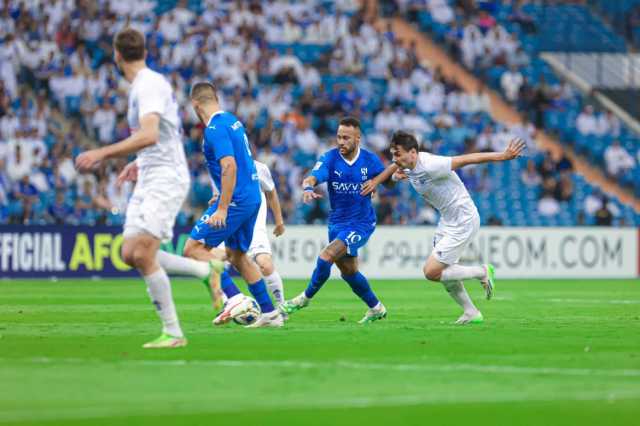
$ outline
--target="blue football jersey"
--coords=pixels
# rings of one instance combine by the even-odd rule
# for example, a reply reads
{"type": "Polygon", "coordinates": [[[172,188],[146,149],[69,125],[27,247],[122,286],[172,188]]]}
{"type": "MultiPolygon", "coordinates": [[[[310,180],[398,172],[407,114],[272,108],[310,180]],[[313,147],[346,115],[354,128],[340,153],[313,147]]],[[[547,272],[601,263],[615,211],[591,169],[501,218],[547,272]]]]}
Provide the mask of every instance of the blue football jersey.
{"type": "Polygon", "coordinates": [[[220,160],[225,157],[234,156],[237,166],[237,176],[232,201],[235,205],[244,204],[259,204],[261,200],[258,177],[255,165],[252,158],[248,140],[243,124],[230,112],[219,111],[212,116],[204,131],[203,150],[209,173],[216,187],[221,191],[221,171],[220,160]]]}
{"type": "Polygon", "coordinates": [[[377,176],[384,170],[384,166],[377,155],[362,148],[354,162],[347,162],[340,154],[338,149],[334,148],[323,155],[315,165],[311,174],[316,177],[318,183],[327,182],[331,209],[329,220],[330,225],[350,223],[376,224],[376,215],[371,203],[371,195],[365,196],[360,195],[363,183],[377,176]]]}

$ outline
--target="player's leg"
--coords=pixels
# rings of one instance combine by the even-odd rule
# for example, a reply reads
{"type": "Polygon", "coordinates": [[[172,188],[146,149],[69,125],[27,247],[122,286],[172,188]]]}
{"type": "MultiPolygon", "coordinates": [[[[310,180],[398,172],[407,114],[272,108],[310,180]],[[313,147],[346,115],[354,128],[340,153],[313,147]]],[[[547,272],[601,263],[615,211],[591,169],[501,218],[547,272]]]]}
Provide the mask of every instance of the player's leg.
{"type": "Polygon", "coordinates": [[[322,287],[330,276],[332,266],[334,262],[344,256],[347,252],[347,247],[345,243],[338,239],[333,239],[329,245],[324,248],[316,260],[316,264],[307,288],[300,294],[292,299],[284,302],[280,307],[283,312],[287,314],[293,313],[307,306],[309,302],[322,287]]]}
{"type": "Polygon", "coordinates": [[[279,305],[284,302],[284,292],[282,279],[279,274],[275,269],[273,264],[271,248],[266,228],[266,213],[263,218],[263,206],[261,206],[256,225],[254,228],[251,243],[248,252],[248,256],[256,262],[264,279],[268,289],[276,303],[279,305]]]}
{"type": "Polygon", "coordinates": [[[448,265],[438,260],[434,254],[428,257],[423,268],[424,273],[426,278],[432,281],[440,281],[450,296],[463,310],[463,314],[456,323],[478,322],[482,322],[482,315],[470,298],[463,284],[462,280],[458,279],[443,279],[445,271],[453,265],[448,265]]]}
{"type": "MultiPolygon", "coordinates": [[[[210,216],[218,208],[215,204],[208,208],[199,220],[195,224],[185,245],[184,251],[184,255],[194,259],[211,263],[215,270],[219,272],[219,282],[220,290],[228,300],[234,297],[241,295],[241,293],[231,278],[228,272],[224,270],[224,265],[216,255],[212,252],[212,248],[221,244],[229,234],[236,231],[234,220],[238,213],[238,209],[234,208],[229,211],[228,226],[224,228],[217,229],[209,226],[206,222],[210,216]]],[[[212,282],[214,287],[209,286],[214,306],[217,305],[219,297],[221,297],[216,288],[217,282],[212,282]]]]}
{"type": "Polygon", "coordinates": [[[122,249],[123,260],[139,271],[147,285],[148,292],[163,325],[163,334],[157,339],[144,346],[148,348],[157,348],[185,346],[187,342],[180,326],[173,298],[169,277],[156,261],[156,254],[160,244],[160,240],[149,234],[143,232],[130,236],[125,235],[122,249]]]}
{"type": "Polygon", "coordinates": [[[195,277],[201,281],[209,293],[212,299],[212,305],[216,305],[214,294],[214,289],[220,287],[220,276],[224,269],[224,263],[213,255],[211,258],[200,258],[203,260],[196,260],[196,258],[185,257],[159,250],[156,256],[156,260],[165,271],[170,275],[186,275],[195,277]]]}
{"type": "Polygon", "coordinates": [[[281,327],[284,323],[283,319],[280,313],[274,306],[269,295],[265,282],[257,266],[247,255],[242,249],[227,247],[228,256],[231,262],[241,275],[248,285],[249,290],[261,309],[262,314],[255,323],[251,324],[246,328],[275,327],[281,327]]]}
{"type": "Polygon", "coordinates": [[[494,269],[491,264],[466,266],[458,264],[458,261],[462,255],[465,249],[476,234],[479,228],[479,218],[475,218],[453,230],[440,228],[438,229],[434,238],[434,248],[432,255],[437,262],[426,262],[423,270],[426,278],[432,281],[439,281],[443,282],[452,281],[463,281],[469,279],[479,279],[485,291],[487,300],[491,298],[493,293],[495,283],[494,274],[494,269]],[[448,265],[443,268],[441,264],[448,265]]]}
{"type": "Polygon", "coordinates": [[[146,185],[137,184],[128,205],[123,234],[124,239],[122,249],[123,260],[139,271],[147,285],[148,292],[163,325],[163,333],[159,338],[144,345],[145,348],[168,348],[185,346],[187,342],[180,326],[176,309],[173,299],[170,281],[166,271],[157,263],[156,256],[161,241],[171,239],[173,235],[173,227],[176,216],[187,194],[187,186],[169,181],[146,181],[146,185]]]}
{"type": "Polygon", "coordinates": [[[284,302],[284,290],[282,278],[273,265],[272,255],[269,253],[258,253],[255,257],[255,261],[259,268],[269,291],[278,305],[284,302]]]}
{"type": "Polygon", "coordinates": [[[371,288],[367,279],[358,269],[358,258],[355,256],[349,256],[347,255],[337,260],[336,265],[341,272],[341,276],[350,286],[352,290],[369,308],[364,317],[358,322],[363,323],[369,323],[381,319],[386,318],[387,314],[386,308],[379,300],[371,288]]]}
{"type": "Polygon", "coordinates": [[[487,274],[485,268],[481,267],[459,265],[458,262],[465,249],[477,232],[479,227],[479,218],[476,217],[466,223],[460,225],[454,229],[439,227],[434,238],[434,247],[433,251],[425,263],[423,270],[426,278],[433,281],[440,281],[454,301],[463,308],[463,314],[456,322],[457,324],[478,323],[483,322],[483,316],[473,303],[464,286],[463,280],[473,278],[486,279],[487,274]]]}
{"type": "Polygon", "coordinates": [[[201,279],[208,277],[210,269],[208,262],[196,260],[193,258],[186,257],[170,253],[159,249],[155,257],[158,263],[168,274],[172,275],[174,274],[192,276],[201,279]]]}
{"type": "MultiPolygon", "coordinates": [[[[196,240],[189,238],[184,246],[184,255],[193,259],[197,259],[201,261],[207,262],[211,265],[215,272],[219,273],[220,279],[220,289],[226,298],[228,300],[235,296],[242,294],[231,278],[229,274],[224,268],[224,262],[216,258],[216,256],[208,245],[196,240]]],[[[215,294],[216,289],[210,287],[210,280],[204,284],[208,285],[209,291],[213,294],[215,294]]],[[[215,295],[216,302],[221,295],[215,295]]]]}
{"type": "MultiPolygon", "coordinates": [[[[260,306],[263,315],[251,326],[259,327],[270,326],[283,326],[283,321],[279,311],[275,309],[267,291],[265,282],[257,266],[247,255],[252,240],[254,228],[260,205],[246,205],[244,206],[232,206],[229,210],[224,240],[228,259],[240,274],[248,285],[249,290],[260,306]]],[[[225,307],[222,313],[213,322],[225,323],[230,320],[231,308],[225,307]]],[[[228,305],[232,304],[230,299],[228,305]]]]}

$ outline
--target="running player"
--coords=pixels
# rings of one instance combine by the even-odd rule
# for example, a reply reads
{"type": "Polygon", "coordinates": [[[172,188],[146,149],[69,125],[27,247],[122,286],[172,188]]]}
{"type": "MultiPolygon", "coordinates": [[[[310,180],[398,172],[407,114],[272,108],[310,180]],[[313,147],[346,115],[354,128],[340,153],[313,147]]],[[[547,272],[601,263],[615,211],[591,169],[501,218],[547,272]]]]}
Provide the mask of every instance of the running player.
{"type": "Polygon", "coordinates": [[[316,164],[311,174],[303,182],[303,200],[306,204],[322,196],[313,190],[320,183],[327,182],[331,208],[329,220],[329,245],[324,248],[317,259],[317,263],[308,286],[304,292],[281,305],[280,310],[289,315],[307,306],[311,300],[329,278],[332,265],[336,264],[340,270],[342,278],[350,285],[354,293],[364,301],[369,309],[359,323],[369,323],[386,317],[387,312],[384,306],[377,298],[364,275],[358,271],[358,249],[364,246],[375,230],[376,218],[370,195],[364,196],[360,194],[363,183],[383,172],[384,166],[376,155],[360,147],[361,130],[359,120],[348,117],[341,120],[337,132],[337,147],[325,153],[316,164]]]}
{"type": "MultiPolygon", "coordinates": [[[[184,255],[196,259],[207,260],[211,258],[210,250],[224,241],[228,259],[240,273],[249,286],[249,290],[260,306],[263,315],[249,328],[264,327],[282,327],[283,319],[278,310],[274,308],[259,270],[247,255],[253,236],[253,232],[261,202],[258,174],[252,156],[244,125],[232,114],[221,110],[215,88],[210,82],[200,82],[193,86],[191,92],[191,103],[198,117],[205,126],[204,132],[203,151],[211,177],[216,187],[220,189],[220,196],[207,210],[194,227],[184,249],[184,255]]],[[[231,310],[240,302],[242,295],[226,271],[222,275],[222,289],[228,299],[224,309],[214,320],[214,324],[223,324],[231,321],[231,310]]]]}
{"type": "Polygon", "coordinates": [[[391,176],[394,181],[408,179],[412,186],[430,204],[439,211],[441,217],[434,238],[434,247],[423,268],[424,275],[429,281],[441,281],[450,296],[465,310],[455,324],[483,323],[483,316],[471,300],[463,284],[464,279],[478,279],[484,287],[487,299],[491,299],[494,289],[494,267],[489,264],[478,266],[461,266],[458,262],[464,250],[476,234],[480,224],[480,218],[477,209],[466,188],[454,170],[469,165],[512,160],[518,157],[526,146],[524,141],[516,138],[510,142],[504,152],[475,153],[451,157],[438,156],[425,152],[419,152],[419,145],[414,135],[399,130],[392,136],[391,147],[394,164],[390,165],[385,171],[364,185],[362,195],[368,195],[374,190],[377,184],[384,182],[391,176]]]}
{"type": "Polygon", "coordinates": [[[186,263],[200,270],[205,277],[210,272],[208,264],[159,251],[160,241],[171,240],[175,218],[188,193],[190,185],[189,174],[181,137],[182,127],[172,88],[162,75],[147,68],[145,61],[146,55],[144,35],[133,29],[125,28],[114,37],[114,61],[130,85],[128,104],[128,122],[133,134],[123,141],[82,153],[76,159],[76,167],[83,171],[89,171],[106,159],[136,154],[136,161],[128,165],[119,178],[121,181],[132,176],[137,176],[137,183],[127,208],[123,234],[122,254],[124,261],[139,271],[147,285],[149,294],[163,324],[163,331],[160,337],[144,345],[145,348],[168,348],[185,346],[187,342],[179,323],[168,276],[157,256],[179,264],[186,263]]]}
{"type": "MultiPolygon", "coordinates": [[[[273,232],[275,237],[281,236],[285,231],[285,227],[281,208],[276,188],[270,170],[266,164],[254,160],[258,175],[261,191],[261,201],[260,208],[253,233],[253,238],[247,254],[258,266],[263,276],[269,291],[278,305],[284,303],[284,291],[282,278],[275,268],[273,263],[271,246],[269,240],[267,230],[267,204],[273,213],[275,225],[273,232]]],[[[224,248],[224,244],[221,244],[216,251],[217,257],[225,256],[224,248]]],[[[219,194],[215,194],[210,203],[217,201],[219,194]]]]}

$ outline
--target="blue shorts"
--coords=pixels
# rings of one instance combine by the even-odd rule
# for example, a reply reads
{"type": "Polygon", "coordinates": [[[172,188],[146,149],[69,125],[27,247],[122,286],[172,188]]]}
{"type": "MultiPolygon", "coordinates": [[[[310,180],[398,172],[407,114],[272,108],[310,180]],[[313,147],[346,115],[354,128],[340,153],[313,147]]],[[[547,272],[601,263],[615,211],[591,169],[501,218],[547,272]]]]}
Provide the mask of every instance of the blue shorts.
{"type": "Polygon", "coordinates": [[[260,207],[260,204],[255,204],[236,206],[230,204],[226,222],[226,227],[222,228],[215,228],[206,223],[210,216],[213,215],[217,208],[217,202],[209,207],[194,226],[190,234],[191,239],[201,242],[210,247],[216,247],[223,242],[227,248],[238,250],[246,253],[249,249],[253,236],[253,231],[260,207]]]}
{"type": "Polygon", "coordinates": [[[329,226],[328,234],[329,242],[336,240],[342,241],[347,247],[347,252],[346,256],[357,257],[359,249],[365,245],[375,229],[375,225],[367,224],[335,224],[329,226]]]}

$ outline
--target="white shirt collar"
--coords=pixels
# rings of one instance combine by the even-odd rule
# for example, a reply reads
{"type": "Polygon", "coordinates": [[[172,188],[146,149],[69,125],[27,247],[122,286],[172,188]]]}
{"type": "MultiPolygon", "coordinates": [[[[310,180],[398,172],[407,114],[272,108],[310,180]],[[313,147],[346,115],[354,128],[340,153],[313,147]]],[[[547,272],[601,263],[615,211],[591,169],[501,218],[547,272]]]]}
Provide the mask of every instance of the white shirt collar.
{"type": "Polygon", "coordinates": [[[213,117],[217,115],[226,112],[223,110],[220,110],[213,112],[209,119],[207,123],[208,126],[209,124],[213,118],[213,117]]]}
{"type": "Polygon", "coordinates": [[[360,153],[360,149],[358,146],[358,150],[356,154],[352,160],[348,160],[339,152],[338,152],[342,159],[350,166],[352,166],[358,160],[360,153]]]}

